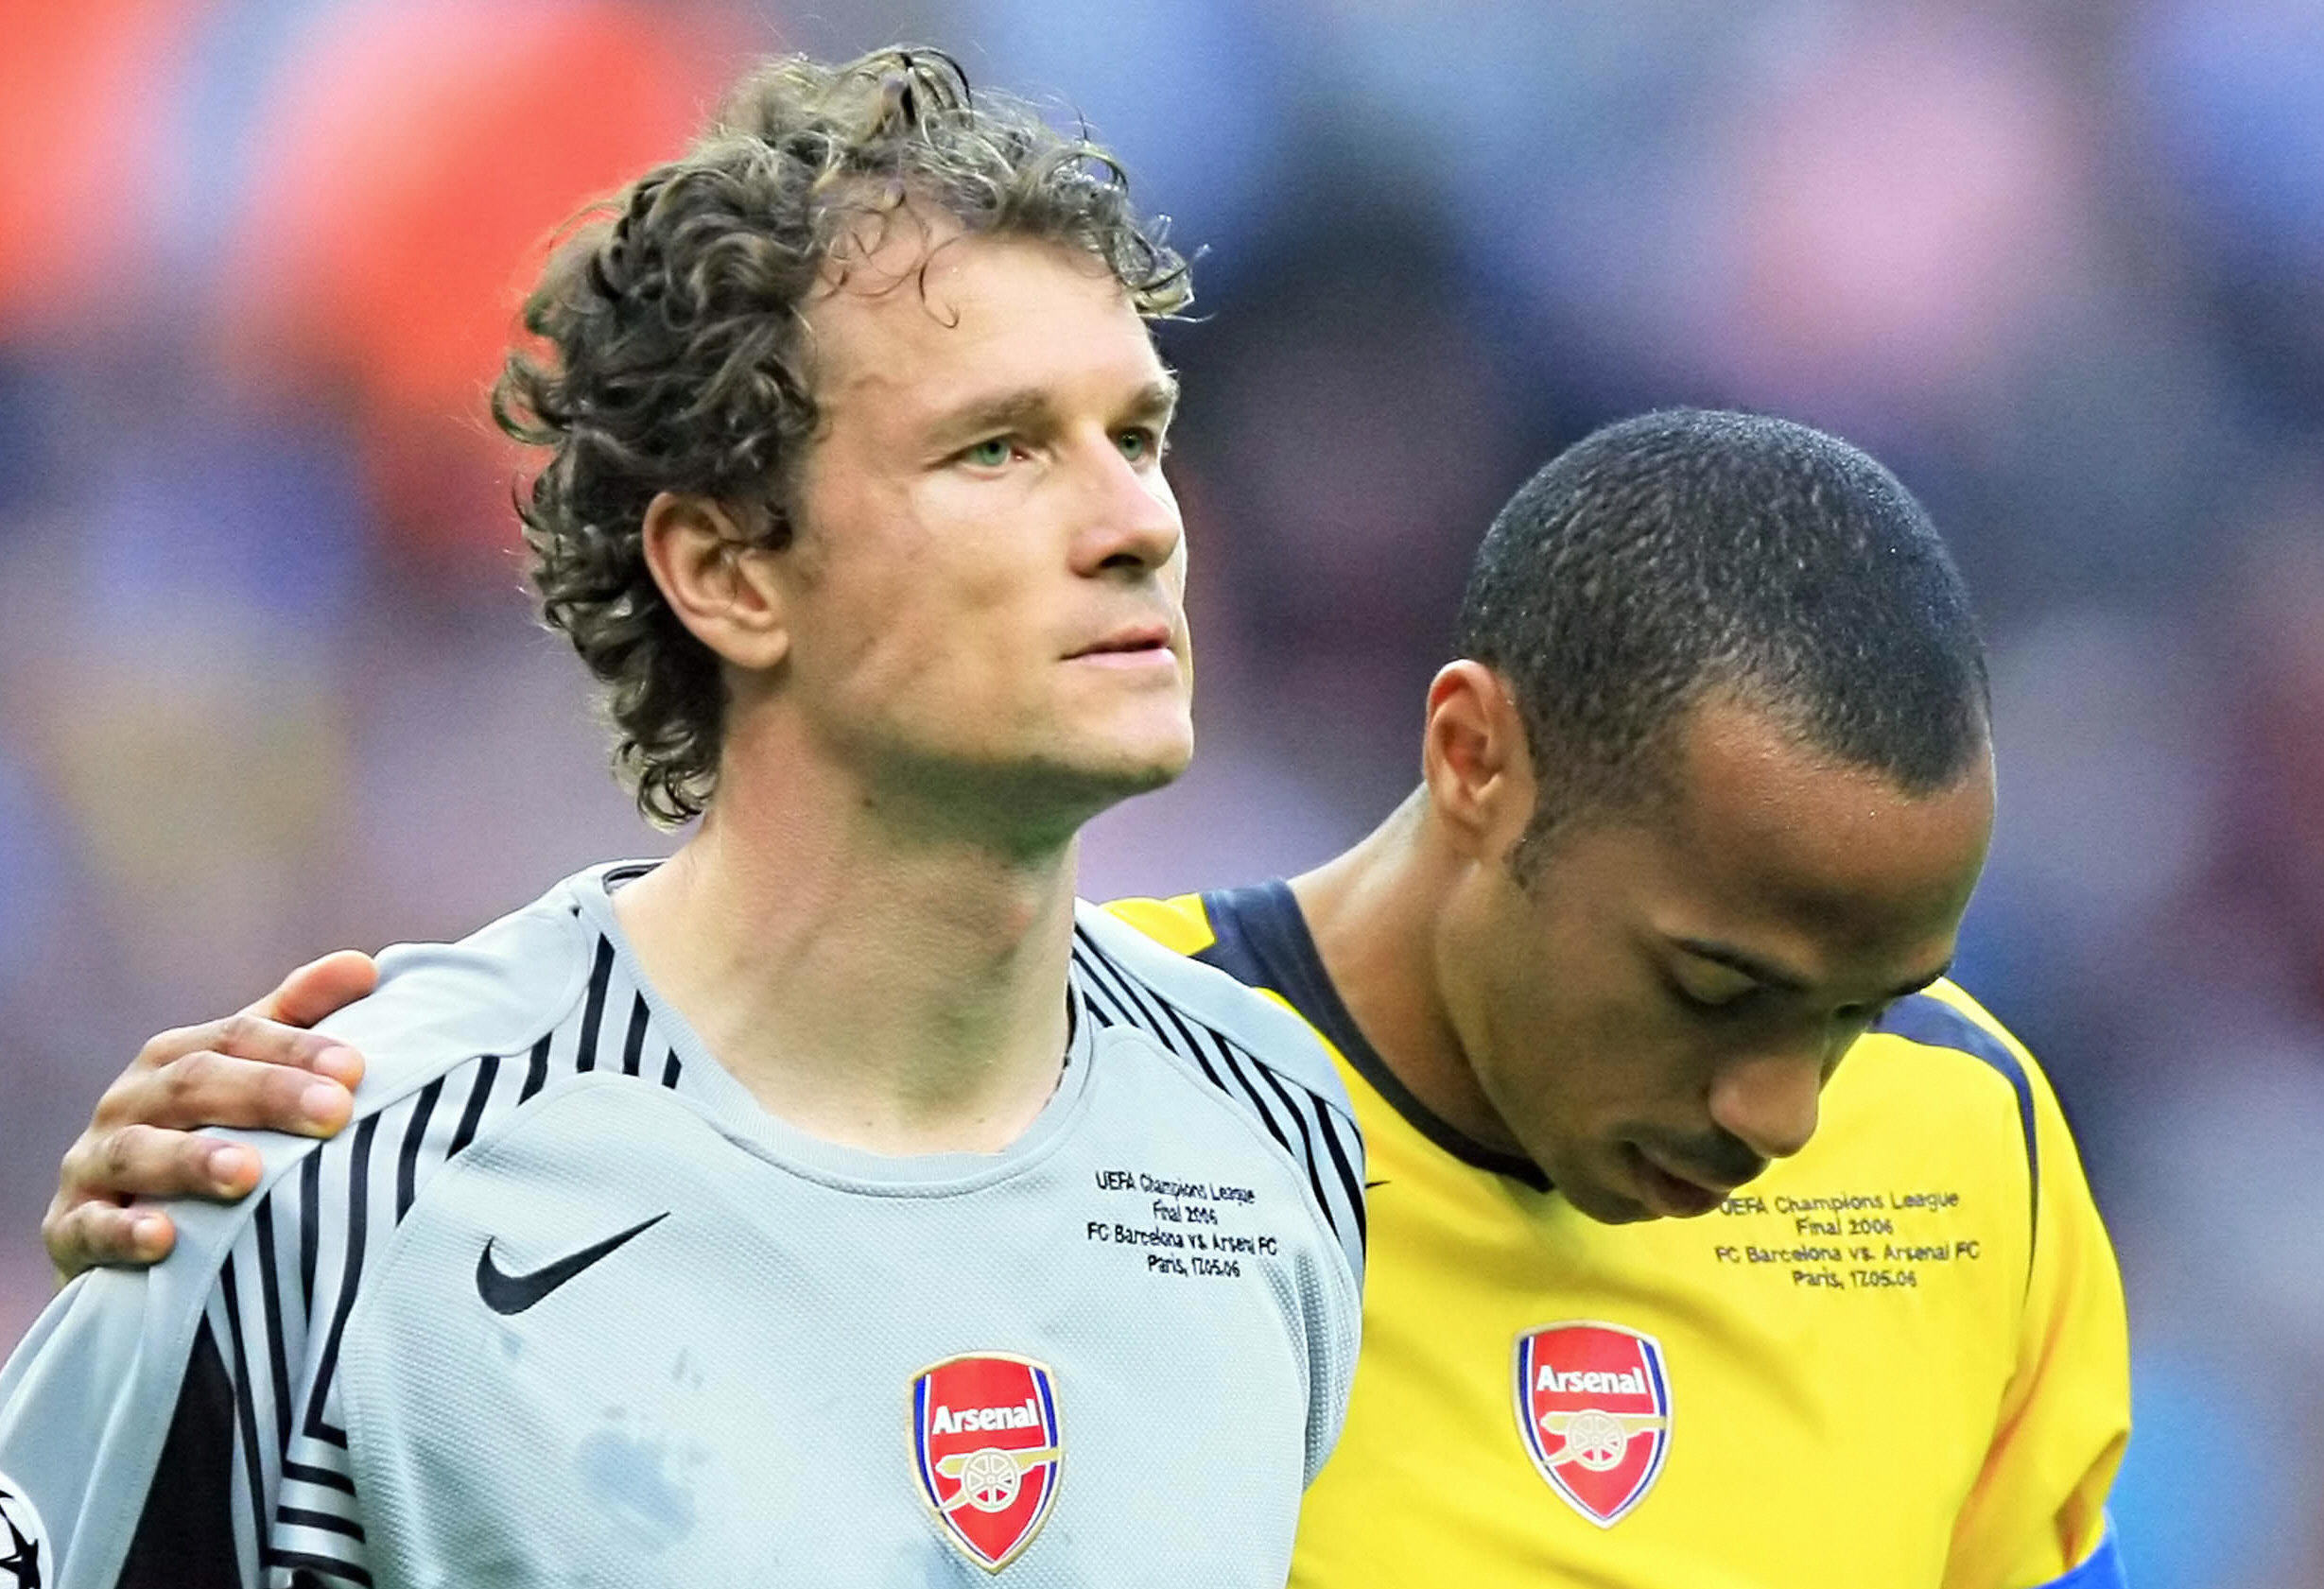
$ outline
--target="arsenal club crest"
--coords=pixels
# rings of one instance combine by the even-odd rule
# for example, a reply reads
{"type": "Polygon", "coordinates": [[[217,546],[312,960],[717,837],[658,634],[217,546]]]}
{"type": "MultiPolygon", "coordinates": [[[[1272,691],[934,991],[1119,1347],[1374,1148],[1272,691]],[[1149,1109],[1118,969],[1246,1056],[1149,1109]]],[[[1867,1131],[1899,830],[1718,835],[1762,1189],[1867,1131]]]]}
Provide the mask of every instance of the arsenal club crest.
{"type": "Polygon", "coordinates": [[[1591,1321],[1546,1325],[1518,1338],[1515,1352],[1516,1411],[1520,1433],[1535,1466],[1551,1487],[1578,1512],[1602,1528],[1611,1528],[1642,1500],[1657,1479],[1668,1453],[1671,1435],[1671,1403],[1661,1350],[1656,1339],[1620,1326],[1591,1321]]]}
{"type": "Polygon", "coordinates": [[[980,1353],[949,1357],[922,1371],[911,1384],[915,1464],[919,1484],[951,1540],[980,1566],[997,1573],[1029,1546],[1054,1505],[1061,1459],[1059,1426],[1051,1372],[1040,1363],[1007,1354],[980,1353]]]}

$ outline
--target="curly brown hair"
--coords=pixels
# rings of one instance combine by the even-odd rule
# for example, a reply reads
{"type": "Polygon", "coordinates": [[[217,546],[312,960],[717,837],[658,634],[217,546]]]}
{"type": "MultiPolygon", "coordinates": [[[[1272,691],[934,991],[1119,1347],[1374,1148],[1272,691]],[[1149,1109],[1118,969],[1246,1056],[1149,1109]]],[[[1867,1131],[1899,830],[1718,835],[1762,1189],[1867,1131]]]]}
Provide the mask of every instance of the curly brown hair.
{"type": "Polygon", "coordinates": [[[803,308],[836,261],[903,215],[948,216],[965,231],[1067,244],[1101,259],[1142,316],[1178,313],[1192,298],[1188,263],[1131,210],[1122,168],[1084,134],[1065,136],[1023,101],[971,90],[959,64],[937,51],[892,47],[838,66],[792,57],[766,63],[738,84],[691,149],[589,209],[557,248],[524,309],[523,323],[544,346],[512,351],[492,397],[503,431],[549,454],[517,502],[545,623],[566,635],[599,683],[616,737],[615,763],[648,820],[673,826],[701,813],[716,783],[726,700],[718,658],[683,627],[657,589],[643,552],[643,517],[659,492],[697,495],[728,506],[761,545],[787,544],[786,489],[819,418],[810,381],[803,308]]]}

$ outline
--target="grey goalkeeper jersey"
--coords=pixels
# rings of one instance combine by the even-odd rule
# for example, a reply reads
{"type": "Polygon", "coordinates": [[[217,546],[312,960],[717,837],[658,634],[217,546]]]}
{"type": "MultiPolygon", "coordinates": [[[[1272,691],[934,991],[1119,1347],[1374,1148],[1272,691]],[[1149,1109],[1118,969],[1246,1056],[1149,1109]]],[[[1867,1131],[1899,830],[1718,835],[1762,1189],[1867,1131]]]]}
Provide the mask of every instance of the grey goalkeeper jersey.
{"type": "Polygon", "coordinates": [[[234,1208],[181,1207],[179,1252],[152,1271],[91,1273],[61,1293],[0,1373],[0,1589],[326,1585],[1282,1585],[1300,1494],[1336,1440],[1357,1344],[1362,1232],[1361,1148],[1340,1082],[1303,1023],[1219,973],[1174,956],[1094,907],[1078,911],[1071,979],[1072,1037],[1058,1092],[1005,1152],[893,1159],[833,1146],[770,1118],[643,981],[609,905],[634,867],[595,869],[460,944],[390,950],[380,991],[331,1023],[371,1060],[353,1128],[327,1145],[253,1134],[268,1167],[262,1194],[234,1208]]]}

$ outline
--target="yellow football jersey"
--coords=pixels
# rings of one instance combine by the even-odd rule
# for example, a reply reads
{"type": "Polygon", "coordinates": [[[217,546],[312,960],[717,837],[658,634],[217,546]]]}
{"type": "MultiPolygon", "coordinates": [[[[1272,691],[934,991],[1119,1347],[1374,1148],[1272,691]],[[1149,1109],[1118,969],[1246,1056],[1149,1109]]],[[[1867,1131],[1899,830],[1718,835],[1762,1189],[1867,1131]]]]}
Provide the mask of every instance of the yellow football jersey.
{"type": "Polygon", "coordinates": [[[1851,1053],[1827,1090],[1813,1141],[1703,1218],[1610,1226],[1582,1217],[1532,1166],[1468,1142],[1417,1105],[1352,1025],[1285,885],[1114,906],[1151,936],[1279,997],[1315,1028],[1338,1057],[1368,1144],[1370,1242],[1361,1351],[1343,1439],[1306,1498],[1292,1583],[1297,1588],[1639,1589],[2106,1589],[2123,1580],[2102,1508],[2129,1429],[2126,1325],[2119,1273],[2055,1098],[2029,1055],[1965,994],[1947,983],[1899,1002],[1851,1053]]]}

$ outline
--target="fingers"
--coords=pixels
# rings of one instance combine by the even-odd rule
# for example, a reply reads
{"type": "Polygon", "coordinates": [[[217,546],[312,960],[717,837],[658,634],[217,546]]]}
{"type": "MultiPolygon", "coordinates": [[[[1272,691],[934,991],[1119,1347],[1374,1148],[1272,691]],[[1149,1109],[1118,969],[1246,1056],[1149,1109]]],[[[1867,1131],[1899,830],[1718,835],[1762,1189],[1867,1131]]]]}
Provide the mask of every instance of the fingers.
{"type": "Polygon", "coordinates": [[[361,1057],[332,1038],[264,1017],[255,1006],[235,1015],[192,1027],[174,1028],[148,1039],[132,1062],[125,1077],[163,1069],[182,1059],[203,1051],[215,1051],[238,1059],[314,1070],[350,1083],[361,1076],[361,1057]]]}
{"type": "MultiPolygon", "coordinates": [[[[129,1068],[101,1097],[95,1118],[99,1125],[139,1120],[170,1125],[221,1124],[275,1125],[273,1120],[215,1116],[167,1117],[150,1112],[151,1099],[215,1082],[216,1061],[223,1060],[313,1073],[351,1089],[363,1073],[362,1056],[333,1038],[261,1017],[252,1010],[206,1024],[165,1031],[147,1041],[129,1068]]],[[[231,1067],[222,1074],[238,1077],[247,1073],[231,1067]]],[[[294,1090],[300,1083],[286,1080],[281,1086],[294,1090]]]]}
{"type": "Polygon", "coordinates": [[[61,1281],[97,1265],[141,1267],[160,1260],[175,1244],[174,1223],[160,1209],[128,1203],[130,1196],[162,1198],[186,1196],[229,1201],[248,1195],[255,1186],[263,1166],[251,1149],[142,1124],[87,1131],[65,1155],[59,1191],[43,1221],[43,1238],[61,1281]]]}
{"type": "MultiPolygon", "coordinates": [[[[332,1135],[347,1123],[354,1102],[348,1087],[316,1071],[330,1067],[353,1077],[361,1063],[348,1049],[337,1048],[311,1033],[245,1015],[158,1037],[100,1099],[95,1121],[65,1156],[51,1218],[76,1233],[92,1224],[111,1233],[100,1251],[117,1252],[130,1236],[103,1213],[80,1214],[83,1205],[115,1210],[133,1200],[189,1197],[229,1201],[250,1193],[262,1171],[258,1155],[250,1148],[189,1134],[193,1127],[217,1126],[267,1129],[317,1136],[332,1135]],[[206,1039],[218,1046],[186,1048],[206,1039]]],[[[86,1256],[77,1245],[56,1252],[58,1266],[67,1269],[86,1256]]]]}
{"type": "Polygon", "coordinates": [[[61,1200],[43,1222],[43,1236],[61,1284],[92,1267],[146,1267],[159,1261],[173,1249],[176,1234],[173,1222],[160,1210],[92,1201],[63,1207],[61,1200]]]}
{"type": "Polygon", "coordinates": [[[267,997],[249,1007],[244,1012],[293,1027],[310,1027],[356,999],[369,994],[377,983],[377,968],[370,957],[356,951],[341,949],[294,970],[267,997]]]}
{"type": "Polygon", "coordinates": [[[73,1145],[63,1159],[55,1210],[64,1210],[87,1200],[119,1205],[139,1198],[198,1197],[213,1200],[234,1200],[253,1189],[261,1170],[258,1155],[248,1147],[149,1125],[132,1124],[108,1130],[91,1130],[73,1145]]]}
{"type": "MultiPolygon", "coordinates": [[[[315,1136],[330,1136],[345,1124],[353,1105],[349,1081],[360,1076],[361,1060],[354,1051],[313,1034],[248,1017],[234,1017],[210,1033],[216,1044],[179,1054],[153,1067],[135,1066],[117,1079],[100,1101],[93,1126],[99,1133],[146,1126],[179,1131],[208,1126],[264,1129],[315,1136]]],[[[142,1195],[147,1187],[113,1184],[110,1190],[142,1195]]]]}
{"type": "Polygon", "coordinates": [[[342,950],[295,970],[267,997],[227,1019],[166,1031],[151,1039],[100,1098],[91,1128],[65,1156],[58,1194],[42,1224],[44,1242],[62,1278],[95,1265],[142,1266],[157,1261],[174,1246],[175,1227],[165,1214],[132,1200],[186,1197],[232,1201],[251,1192],[263,1167],[253,1149],[190,1133],[203,1126],[264,1129],[317,1136],[332,1136],[348,1121],[364,1063],[356,1050],[304,1028],[373,990],[378,971],[368,956],[342,950]]]}

